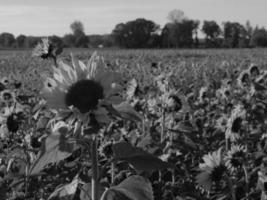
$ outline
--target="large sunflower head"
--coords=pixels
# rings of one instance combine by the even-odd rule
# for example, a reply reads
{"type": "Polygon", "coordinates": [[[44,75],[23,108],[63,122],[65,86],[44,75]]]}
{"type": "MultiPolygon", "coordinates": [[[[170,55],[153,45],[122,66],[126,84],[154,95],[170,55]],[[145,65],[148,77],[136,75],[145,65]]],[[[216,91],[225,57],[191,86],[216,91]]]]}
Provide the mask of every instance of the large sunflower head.
{"type": "Polygon", "coordinates": [[[41,93],[50,107],[58,111],[77,111],[82,114],[91,113],[97,114],[106,113],[106,109],[100,105],[114,104],[121,103],[120,92],[121,88],[118,83],[120,80],[120,75],[114,71],[107,71],[103,58],[94,53],[87,64],[77,60],[72,56],[72,65],[70,66],[62,62],[59,63],[59,68],[54,68],[54,74],[53,78],[47,78],[45,85],[41,93]]]}
{"type": "Polygon", "coordinates": [[[209,191],[211,190],[212,185],[215,181],[217,183],[221,180],[227,169],[223,162],[222,157],[221,148],[211,153],[207,154],[203,156],[203,159],[204,163],[199,164],[199,168],[201,172],[196,177],[196,182],[205,189],[209,191]]]}

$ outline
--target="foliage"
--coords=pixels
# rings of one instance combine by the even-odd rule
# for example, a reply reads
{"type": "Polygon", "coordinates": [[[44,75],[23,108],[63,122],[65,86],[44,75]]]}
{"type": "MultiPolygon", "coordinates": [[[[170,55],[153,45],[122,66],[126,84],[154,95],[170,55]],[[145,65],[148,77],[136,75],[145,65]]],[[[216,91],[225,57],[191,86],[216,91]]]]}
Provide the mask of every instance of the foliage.
{"type": "Polygon", "coordinates": [[[124,24],[124,23],[117,24],[115,28],[112,32],[115,41],[119,46],[127,48],[144,48],[148,46],[148,42],[151,36],[157,32],[159,28],[159,26],[157,25],[152,21],[140,18],[133,21],[130,21],[124,24]]]}
{"type": "MultiPolygon", "coordinates": [[[[71,57],[67,49],[63,54],[55,54],[58,66],[53,68],[53,60],[32,58],[27,51],[10,54],[2,52],[0,67],[1,79],[0,149],[0,183],[1,199],[92,199],[132,199],[164,200],[187,199],[203,200],[212,199],[259,199],[265,196],[266,172],[266,87],[266,50],[253,49],[247,50],[183,50],[178,52],[174,50],[103,50],[99,53],[105,56],[105,61],[95,53],[74,49],[71,57]],[[90,114],[80,113],[70,106],[61,110],[57,108],[50,109],[48,99],[40,95],[41,90],[47,82],[47,78],[58,80],[58,91],[69,84],[66,80],[73,81],[76,75],[83,78],[84,73],[90,73],[91,81],[100,77],[106,88],[117,88],[112,92],[124,100],[119,104],[110,104],[108,99],[99,102],[99,110],[89,110],[90,114]],[[103,121],[95,117],[99,113],[106,116],[103,121]],[[109,79],[118,83],[108,87],[109,79]],[[121,78],[115,74],[122,74],[121,78]]],[[[54,93],[52,100],[56,100],[60,93],[54,93]]]]}
{"type": "Polygon", "coordinates": [[[202,28],[202,32],[206,35],[206,43],[207,47],[219,47],[220,44],[219,43],[218,38],[221,33],[221,30],[218,24],[214,21],[204,21],[203,24],[202,28]]]}

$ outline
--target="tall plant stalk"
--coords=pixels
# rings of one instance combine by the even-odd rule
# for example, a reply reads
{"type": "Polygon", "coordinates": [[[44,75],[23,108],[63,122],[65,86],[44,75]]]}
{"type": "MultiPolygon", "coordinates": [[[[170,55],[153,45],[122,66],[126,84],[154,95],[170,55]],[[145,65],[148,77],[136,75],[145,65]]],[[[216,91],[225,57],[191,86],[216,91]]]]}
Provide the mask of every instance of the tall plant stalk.
{"type": "Polygon", "coordinates": [[[98,186],[99,185],[98,182],[99,171],[98,166],[98,153],[97,148],[98,140],[96,136],[95,137],[92,142],[91,148],[92,166],[92,176],[91,183],[92,187],[91,188],[92,200],[98,200],[99,189],[98,186]]]}
{"type": "Polygon", "coordinates": [[[161,123],[161,144],[164,140],[165,126],[165,110],[166,109],[162,108],[162,116],[161,120],[162,118],[161,123]]]}

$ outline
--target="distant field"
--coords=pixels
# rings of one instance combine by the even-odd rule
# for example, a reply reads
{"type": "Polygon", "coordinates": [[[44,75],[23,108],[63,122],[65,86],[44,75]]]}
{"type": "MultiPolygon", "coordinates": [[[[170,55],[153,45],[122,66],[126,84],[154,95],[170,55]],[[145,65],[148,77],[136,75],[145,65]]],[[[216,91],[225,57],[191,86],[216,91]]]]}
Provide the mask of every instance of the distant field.
{"type": "MultiPolygon", "coordinates": [[[[104,56],[106,61],[112,66],[114,66],[116,62],[120,63],[120,70],[124,71],[126,68],[135,71],[136,66],[146,67],[148,69],[155,63],[159,65],[163,71],[181,66],[188,68],[186,69],[194,68],[198,68],[200,71],[205,68],[213,69],[224,64],[233,68],[244,68],[251,62],[256,63],[261,66],[267,65],[267,49],[207,49],[209,50],[201,49],[185,49],[187,50],[179,49],[143,49],[137,50],[115,49],[65,49],[60,57],[68,61],[71,53],[81,60],[85,60],[89,58],[93,51],[97,51],[104,56]]],[[[31,82],[35,80],[40,80],[40,76],[50,72],[53,64],[51,61],[38,58],[32,58],[30,50],[0,50],[0,76],[6,76],[15,72],[19,72],[19,74],[27,76],[30,71],[36,71],[36,74],[31,78],[27,78],[26,82],[31,82]]],[[[34,84],[35,86],[40,84],[34,84]]]]}

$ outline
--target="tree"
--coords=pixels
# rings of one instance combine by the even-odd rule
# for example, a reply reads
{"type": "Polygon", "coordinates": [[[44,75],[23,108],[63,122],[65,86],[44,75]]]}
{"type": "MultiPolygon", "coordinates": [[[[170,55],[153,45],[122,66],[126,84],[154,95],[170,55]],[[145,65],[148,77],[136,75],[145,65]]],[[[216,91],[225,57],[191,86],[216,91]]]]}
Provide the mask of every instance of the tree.
{"type": "Polygon", "coordinates": [[[84,27],[82,23],[83,22],[78,21],[74,21],[70,26],[71,29],[73,33],[73,35],[77,37],[77,36],[84,35],[84,27]]]}
{"type": "Polygon", "coordinates": [[[49,37],[49,38],[51,42],[55,45],[59,47],[62,46],[63,46],[63,41],[61,37],[54,35],[52,36],[49,37]]]}
{"type": "Polygon", "coordinates": [[[169,47],[167,48],[173,47],[177,48],[178,47],[193,47],[194,43],[198,40],[196,31],[198,27],[199,23],[199,21],[195,20],[182,20],[184,21],[180,22],[169,23],[165,25],[162,31],[161,38],[162,36],[162,46],[165,47],[169,47]],[[193,38],[193,37],[195,34],[195,42],[193,38]]]}
{"type": "Polygon", "coordinates": [[[76,39],[74,35],[72,34],[67,34],[65,35],[64,35],[62,39],[63,41],[63,46],[68,47],[75,47],[75,41],[76,39]]]}
{"type": "Polygon", "coordinates": [[[14,47],[16,41],[14,35],[10,33],[2,33],[0,36],[0,46],[6,48],[14,47]]]}
{"type": "Polygon", "coordinates": [[[24,48],[26,45],[26,41],[27,37],[24,35],[19,35],[16,39],[16,44],[17,48],[24,48]]]}
{"type": "Polygon", "coordinates": [[[202,31],[206,36],[206,46],[209,47],[217,47],[219,46],[219,42],[218,38],[221,33],[221,30],[219,25],[214,21],[206,21],[206,20],[203,22],[202,31]]]}
{"type": "Polygon", "coordinates": [[[236,22],[226,22],[222,25],[224,25],[224,46],[227,47],[235,48],[237,47],[241,47],[243,42],[245,38],[245,27],[240,24],[236,22]]]}
{"type": "Polygon", "coordinates": [[[188,19],[185,15],[185,13],[181,10],[177,9],[173,9],[175,10],[170,11],[167,18],[169,19],[171,23],[180,23],[184,21],[184,20],[188,20],[188,19]]]}
{"type": "Polygon", "coordinates": [[[267,45],[267,32],[265,28],[260,28],[256,27],[253,32],[251,40],[251,44],[252,46],[261,47],[266,47],[267,45]]]}
{"type": "Polygon", "coordinates": [[[251,25],[249,20],[248,19],[245,25],[246,37],[246,46],[249,47],[250,47],[252,36],[253,32],[253,28],[252,25],[251,25]]]}
{"type": "MultiPolygon", "coordinates": [[[[87,36],[85,35],[84,31],[84,27],[82,23],[83,22],[78,21],[74,21],[70,26],[71,29],[75,38],[74,45],[76,47],[88,47],[89,40],[87,36]]],[[[69,37],[69,39],[73,39],[71,38],[69,37]]]]}
{"type": "Polygon", "coordinates": [[[143,48],[147,47],[150,39],[159,29],[159,26],[152,21],[141,18],[140,18],[133,21],[130,21],[124,24],[124,23],[117,24],[112,32],[115,42],[119,46],[127,48],[143,48]]]}

